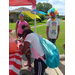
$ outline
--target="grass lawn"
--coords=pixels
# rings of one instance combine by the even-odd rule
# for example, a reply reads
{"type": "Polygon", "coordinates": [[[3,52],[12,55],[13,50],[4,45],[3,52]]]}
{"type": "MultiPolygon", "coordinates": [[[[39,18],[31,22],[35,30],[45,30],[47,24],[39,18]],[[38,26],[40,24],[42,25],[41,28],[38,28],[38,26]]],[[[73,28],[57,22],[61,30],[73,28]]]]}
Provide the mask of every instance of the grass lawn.
{"type": "MultiPolygon", "coordinates": [[[[9,23],[9,29],[15,30],[16,24],[17,23],[9,23]]],[[[47,20],[45,20],[41,22],[37,22],[36,20],[36,26],[39,25],[48,23],[47,22],[47,20]]],[[[34,21],[30,22],[29,23],[30,27],[34,26],[34,21]]]]}
{"type": "MultiPolygon", "coordinates": [[[[56,42],[56,46],[58,47],[60,54],[65,54],[65,50],[63,49],[63,45],[65,42],[65,22],[61,20],[60,19],[61,23],[60,28],[60,32],[59,37],[56,42]]],[[[37,27],[36,26],[36,30],[37,34],[42,35],[43,38],[47,38],[46,33],[46,25],[43,26],[37,27]]],[[[9,23],[9,29],[10,29],[14,30],[16,25],[16,23],[9,23]]],[[[40,23],[36,22],[36,25],[40,25],[48,23],[47,22],[47,20],[45,20],[40,23]]],[[[34,22],[29,22],[29,24],[31,27],[34,26],[34,22]]],[[[31,29],[34,31],[34,28],[31,29]]]]}

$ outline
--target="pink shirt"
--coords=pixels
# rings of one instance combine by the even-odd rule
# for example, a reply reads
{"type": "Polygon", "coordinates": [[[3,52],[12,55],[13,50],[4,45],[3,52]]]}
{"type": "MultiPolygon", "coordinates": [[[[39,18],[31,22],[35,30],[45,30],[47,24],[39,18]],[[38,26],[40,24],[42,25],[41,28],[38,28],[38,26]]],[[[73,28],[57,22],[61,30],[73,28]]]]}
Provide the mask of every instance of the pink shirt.
{"type": "MultiPolygon", "coordinates": [[[[22,21],[19,21],[18,28],[18,33],[21,34],[23,33],[22,25],[26,25],[27,27],[28,23],[26,21],[20,22],[22,21]]],[[[17,20],[16,24],[18,22],[17,20]]]]}

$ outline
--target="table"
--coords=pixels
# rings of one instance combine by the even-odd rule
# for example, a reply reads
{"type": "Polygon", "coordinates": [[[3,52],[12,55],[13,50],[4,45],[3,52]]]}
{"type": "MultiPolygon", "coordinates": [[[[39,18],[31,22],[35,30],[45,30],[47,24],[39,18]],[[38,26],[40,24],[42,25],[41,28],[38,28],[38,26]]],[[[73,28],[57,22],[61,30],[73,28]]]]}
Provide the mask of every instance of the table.
{"type": "Polygon", "coordinates": [[[21,55],[22,55],[21,50],[18,50],[10,54],[9,55],[9,75],[19,75],[21,67],[22,62],[21,55]]]}

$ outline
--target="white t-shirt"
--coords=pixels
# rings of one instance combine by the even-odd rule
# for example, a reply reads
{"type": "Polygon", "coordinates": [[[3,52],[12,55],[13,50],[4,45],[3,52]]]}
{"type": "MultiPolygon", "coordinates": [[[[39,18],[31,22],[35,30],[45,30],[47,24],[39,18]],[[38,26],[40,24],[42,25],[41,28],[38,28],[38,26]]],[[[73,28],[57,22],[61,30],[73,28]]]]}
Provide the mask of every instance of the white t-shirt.
{"type": "Polygon", "coordinates": [[[57,38],[58,30],[58,26],[60,25],[60,21],[57,17],[56,20],[57,21],[52,21],[51,18],[49,20],[48,18],[47,25],[49,28],[48,35],[50,39],[56,39],[57,38]]]}
{"type": "MultiPolygon", "coordinates": [[[[36,51],[42,56],[44,55],[44,52],[41,46],[41,44],[39,38],[33,33],[31,33],[27,35],[25,39],[25,41],[29,42],[36,51]]],[[[32,50],[30,51],[32,52],[32,50]]],[[[33,54],[34,53],[32,53],[32,54],[33,54]]]]}

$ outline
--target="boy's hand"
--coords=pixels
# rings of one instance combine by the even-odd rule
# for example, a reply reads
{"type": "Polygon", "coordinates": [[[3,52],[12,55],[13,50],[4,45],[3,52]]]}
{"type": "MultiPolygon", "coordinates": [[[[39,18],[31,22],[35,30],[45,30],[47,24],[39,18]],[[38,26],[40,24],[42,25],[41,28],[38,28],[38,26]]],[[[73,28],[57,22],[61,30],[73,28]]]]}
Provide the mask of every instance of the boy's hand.
{"type": "Polygon", "coordinates": [[[49,37],[46,38],[49,40],[49,37]]]}
{"type": "Polygon", "coordinates": [[[58,34],[57,37],[56,39],[58,39],[58,34]]]}

